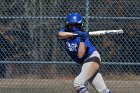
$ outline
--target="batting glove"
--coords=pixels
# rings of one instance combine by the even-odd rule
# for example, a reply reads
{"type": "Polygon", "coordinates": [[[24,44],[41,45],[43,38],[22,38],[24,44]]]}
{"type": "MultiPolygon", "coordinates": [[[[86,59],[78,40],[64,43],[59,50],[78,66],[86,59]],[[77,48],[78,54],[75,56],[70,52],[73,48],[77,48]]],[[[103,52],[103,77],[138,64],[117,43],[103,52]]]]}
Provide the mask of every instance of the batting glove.
{"type": "Polygon", "coordinates": [[[77,31],[73,33],[79,34],[77,35],[80,37],[88,37],[89,36],[89,32],[88,32],[77,31]]]}
{"type": "Polygon", "coordinates": [[[89,32],[82,32],[82,36],[84,37],[88,37],[89,36],[89,32]]]}
{"type": "Polygon", "coordinates": [[[74,32],[77,33],[80,38],[81,36],[81,40],[83,43],[88,36],[89,36],[89,32],[85,32],[78,31],[74,32]]]}

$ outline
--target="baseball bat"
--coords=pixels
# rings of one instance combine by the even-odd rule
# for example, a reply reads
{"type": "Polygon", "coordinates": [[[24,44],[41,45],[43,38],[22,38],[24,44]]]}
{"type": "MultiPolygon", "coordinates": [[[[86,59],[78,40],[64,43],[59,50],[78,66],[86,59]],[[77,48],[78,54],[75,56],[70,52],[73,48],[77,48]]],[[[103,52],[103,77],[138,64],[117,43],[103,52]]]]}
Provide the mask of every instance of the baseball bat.
{"type": "MultiPolygon", "coordinates": [[[[102,30],[89,32],[89,35],[93,36],[98,35],[111,34],[119,34],[123,33],[123,30],[121,29],[119,30],[102,30]]],[[[74,34],[72,35],[76,35],[78,34],[74,34]]]]}

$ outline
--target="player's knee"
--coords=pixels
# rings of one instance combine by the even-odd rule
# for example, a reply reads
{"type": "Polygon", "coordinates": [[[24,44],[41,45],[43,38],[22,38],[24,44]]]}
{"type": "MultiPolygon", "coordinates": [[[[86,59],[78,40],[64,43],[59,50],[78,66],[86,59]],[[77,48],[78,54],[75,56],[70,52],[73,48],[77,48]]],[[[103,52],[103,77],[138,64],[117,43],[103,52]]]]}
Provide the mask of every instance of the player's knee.
{"type": "Polygon", "coordinates": [[[88,88],[86,86],[83,85],[75,87],[76,92],[79,93],[89,93],[88,90],[88,88]]]}

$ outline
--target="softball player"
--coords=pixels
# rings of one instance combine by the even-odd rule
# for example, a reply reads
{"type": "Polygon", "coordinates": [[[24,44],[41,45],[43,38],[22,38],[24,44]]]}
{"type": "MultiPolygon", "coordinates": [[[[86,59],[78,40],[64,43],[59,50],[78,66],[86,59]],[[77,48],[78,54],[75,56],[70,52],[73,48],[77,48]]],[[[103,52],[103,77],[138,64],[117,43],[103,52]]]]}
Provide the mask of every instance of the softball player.
{"type": "Polygon", "coordinates": [[[105,84],[102,76],[98,71],[100,67],[101,61],[100,55],[96,49],[95,48],[95,47],[90,44],[89,37],[88,39],[89,33],[84,31],[83,32],[82,25],[82,16],[80,14],[76,13],[70,13],[66,18],[66,23],[65,28],[61,29],[58,34],[58,35],[61,39],[65,39],[65,44],[66,50],[67,52],[70,56],[76,63],[81,64],[81,71],[79,75],[75,78],[74,83],[74,87],[77,92],[78,93],[89,93],[88,91],[87,82],[91,83],[99,93],[111,93],[111,91],[107,88],[105,84]],[[73,36],[73,33],[79,34],[77,36],[73,36]]]}

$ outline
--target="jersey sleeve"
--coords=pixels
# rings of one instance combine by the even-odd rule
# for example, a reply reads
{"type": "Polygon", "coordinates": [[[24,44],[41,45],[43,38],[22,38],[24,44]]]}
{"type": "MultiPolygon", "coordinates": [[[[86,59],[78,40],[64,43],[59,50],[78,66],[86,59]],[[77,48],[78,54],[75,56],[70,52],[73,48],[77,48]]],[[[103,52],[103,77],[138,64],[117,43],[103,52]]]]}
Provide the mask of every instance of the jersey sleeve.
{"type": "Polygon", "coordinates": [[[89,40],[89,38],[86,38],[85,42],[85,46],[88,47],[92,46],[89,40]]]}

